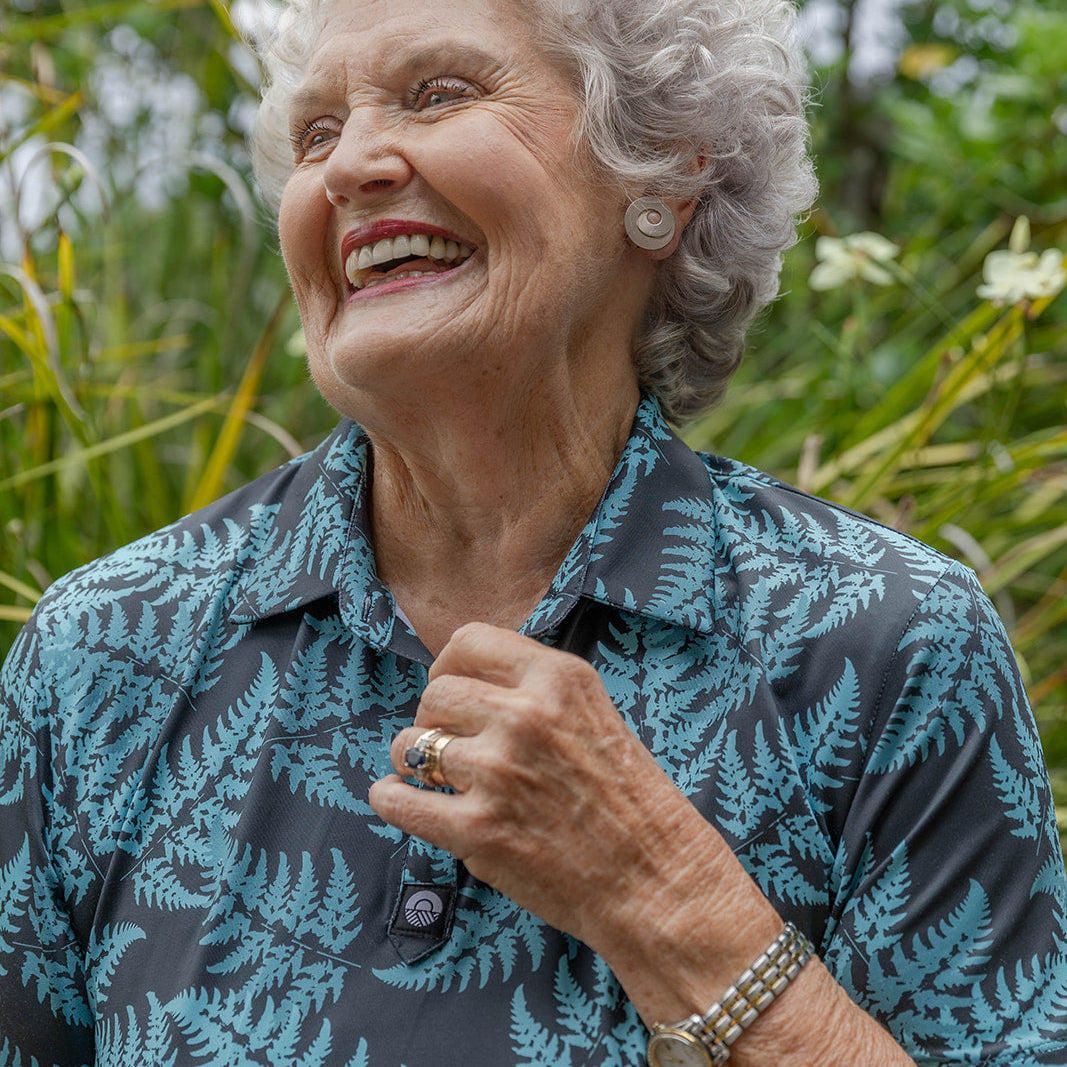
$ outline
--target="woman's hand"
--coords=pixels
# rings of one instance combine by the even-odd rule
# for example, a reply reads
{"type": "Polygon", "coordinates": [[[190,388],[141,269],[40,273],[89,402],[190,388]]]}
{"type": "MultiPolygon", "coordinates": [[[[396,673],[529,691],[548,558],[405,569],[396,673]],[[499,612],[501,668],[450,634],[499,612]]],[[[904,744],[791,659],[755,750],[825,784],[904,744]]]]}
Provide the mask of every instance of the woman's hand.
{"type": "Polygon", "coordinates": [[[605,904],[639,906],[648,886],[661,874],[666,851],[660,847],[673,822],[690,806],[621,718],[593,668],[584,660],[510,631],[473,623],[458,629],[434,663],[413,726],[398,733],[391,747],[392,766],[402,775],[413,774],[403,761],[406,751],[424,731],[435,727],[457,736],[443,752],[441,770],[456,794],[414,789],[394,775],[374,784],[370,793],[371,804],[385,820],[458,856],[470,872],[558,928],[595,943],[605,904]]]}
{"type": "Polygon", "coordinates": [[[581,939],[608,962],[647,1022],[682,1017],[710,1003],[779,934],[783,923],[718,834],[669,779],[619,715],[594,668],[579,657],[547,647],[514,632],[480,623],[459,628],[434,663],[412,727],[402,730],[391,744],[391,762],[399,775],[412,775],[404,755],[422,733],[435,727],[457,736],[443,750],[440,770],[456,793],[413,788],[396,774],[376,782],[370,789],[371,806],[389,823],[455,854],[471,873],[554,926],[581,939]]]}
{"type": "MultiPolygon", "coordinates": [[[[455,854],[472,873],[554,926],[578,937],[605,958],[646,1022],[674,1022],[710,1005],[779,933],[783,922],[715,830],[683,796],[620,717],[594,669],[583,660],[510,631],[474,623],[458,629],[434,663],[413,726],[399,732],[391,747],[392,766],[402,775],[412,774],[403,757],[422,733],[435,727],[457,736],[443,751],[440,770],[456,793],[413,788],[394,774],[371,786],[370,803],[387,822],[455,854]]],[[[732,1050],[739,1067],[776,1063],[780,1067],[912,1064],[888,1033],[849,999],[819,960],[813,958],[770,1012],[761,1016],[732,1050]]]]}

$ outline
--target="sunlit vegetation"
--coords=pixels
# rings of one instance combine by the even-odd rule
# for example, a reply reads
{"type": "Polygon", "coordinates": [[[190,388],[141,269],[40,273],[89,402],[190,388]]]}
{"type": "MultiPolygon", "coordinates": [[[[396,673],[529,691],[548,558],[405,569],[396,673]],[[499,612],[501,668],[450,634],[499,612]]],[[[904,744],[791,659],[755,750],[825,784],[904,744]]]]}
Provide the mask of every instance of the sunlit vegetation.
{"type": "MultiPolygon", "coordinates": [[[[784,296],[753,333],[750,355],[723,405],[685,431],[692,444],[742,459],[913,534],[975,568],[1010,632],[1035,709],[1061,804],[1067,805],[1067,302],[1054,269],[1067,245],[1067,71],[1067,14],[1058,3],[950,1],[908,6],[895,69],[880,80],[858,78],[852,48],[855,4],[841,7],[841,58],[816,72],[821,88],[812,115],[824,194],[784,267],[784,296]],[[1003,289],[1004,274],[1030,263],[1046,288],[1003,289]],[[878,234],[883,243],[818,243],[859,233],[878,234]],[[1000,251],[1000,274],[991,279],[987,256],[1000,251]]],[[[0,12],[0,352],[0,652],[50,581],[66,571],[171,520],[312,445],[334,419],[306,377],[297,322],[269,221],[252,188],[244,142],[255,94],[256,67],[235,28],[221,0],[18,1],[0,12]]]]}

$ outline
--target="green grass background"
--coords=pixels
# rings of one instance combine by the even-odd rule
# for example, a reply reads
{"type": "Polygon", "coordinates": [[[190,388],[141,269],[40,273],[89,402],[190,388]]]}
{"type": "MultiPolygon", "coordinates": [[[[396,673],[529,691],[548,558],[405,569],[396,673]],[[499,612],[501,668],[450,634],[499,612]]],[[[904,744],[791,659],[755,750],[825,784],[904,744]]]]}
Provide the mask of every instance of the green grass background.
{"type": "MultiPolygon", "coordinates": [[[[753,331],[749,354],[723,405],[686,430],[691,444],[736,457],[903,529],[974,567],[1009,628],[1036,714],[1067,826],[1067,296],[996,306],[976,296],[986,255],[1005,245],[1017,216],[1029,217],[1033,249],[1067,248],[1067,14],[1056,1],[907,3],[892,53],[878,76],[860,75],[860,7],[845,0],[837,6],[836,59],[814,66],[813,135],[822,186],[820,202],[785,264],[782,298],[753,331]],[[880,232],[900,246],[887,286],[856,279],[824,292],[809,287],[816,236],[880,232]]],[[[230,16],[220,0],[86,3],[81,0],[11,0],[0,14],[0,175],[24,175],[18,198],[0,200],[0,653],[4,652],[44,588],[59,575],[222,494],[318,442],[335,418],[307,379],[299,330],[270,222],[252,190],[244,138],[256,92],[257,72],[230,16]]]]}

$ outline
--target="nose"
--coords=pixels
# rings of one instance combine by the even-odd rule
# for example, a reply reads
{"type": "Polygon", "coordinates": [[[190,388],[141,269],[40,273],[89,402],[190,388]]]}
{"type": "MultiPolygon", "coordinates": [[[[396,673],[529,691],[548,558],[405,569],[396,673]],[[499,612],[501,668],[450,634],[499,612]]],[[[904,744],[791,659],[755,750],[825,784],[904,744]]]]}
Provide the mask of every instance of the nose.
{"type": "Polygon", "coordinates": [[[391,132],[376,122],[374,116],[363,114],[361,109],[354,109],[345,122],[337,142],[326,161],[323,177],[327,198],[335,207],[401,190],[412,178],[414,171],[391,132]]]}

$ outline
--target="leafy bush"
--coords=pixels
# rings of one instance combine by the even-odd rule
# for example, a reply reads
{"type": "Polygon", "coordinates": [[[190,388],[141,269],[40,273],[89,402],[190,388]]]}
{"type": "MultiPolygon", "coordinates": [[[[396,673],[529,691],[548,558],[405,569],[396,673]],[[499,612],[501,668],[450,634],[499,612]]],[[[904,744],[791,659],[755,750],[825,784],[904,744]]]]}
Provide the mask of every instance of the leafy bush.
{"type": "MultiPolygon", "coordinates": [[[[1052,249],[1067,247],[1067,202],[1062,197],[1067,125],[1067,15],[1050,4],[1021,0],[999,19],[999,38],[965,6],[910,7],[912,39],[889,81],[863,84],[850,75],[850,51],[820,73],[826,88],[813,116],[824,191],[805,238],[785,262],[784,295],[753,335],[752,350],[723,406],[686,431],[691,443],[740,458],[908,531],[975,567],[1013,637],[1060,796],[1067,798],[1067,323],[1052,249]],[[1029,217],[1036,256],[1024,262],[1022,226],[1008,239],[1020,215],[1029,217]],[[983,266],[1000,266],[981,292],[983,266]]],[[[334,418],[306,379],[296,318],[272,235],[252,194],[243,140],[254,99],[255,71],[220,0],[116,0],[105,4],[19,0],[0,19],[0,178],[22,175],[18,197],[0,192],[0,643],[3,651],[45,586],[58,575],[195,507],[312,445],[334,418]]]]}

